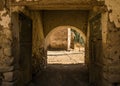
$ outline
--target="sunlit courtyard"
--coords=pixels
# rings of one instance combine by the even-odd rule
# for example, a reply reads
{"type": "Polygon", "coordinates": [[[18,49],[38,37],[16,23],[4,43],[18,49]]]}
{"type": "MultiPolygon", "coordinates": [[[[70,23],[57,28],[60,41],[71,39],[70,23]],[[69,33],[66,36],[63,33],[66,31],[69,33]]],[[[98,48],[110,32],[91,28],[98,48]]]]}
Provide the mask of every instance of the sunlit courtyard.
{"type": "Polygon", "coordinates": [[[48,56],[47,60],[48,64],[75,64],[84,63],[85,59],[84,60],[85,55],[84,52],[85,54],[84,50],[76,51],[78,50],[72,50],[70,51],[48,51],[47,54],[48,52],[48,56]]]}

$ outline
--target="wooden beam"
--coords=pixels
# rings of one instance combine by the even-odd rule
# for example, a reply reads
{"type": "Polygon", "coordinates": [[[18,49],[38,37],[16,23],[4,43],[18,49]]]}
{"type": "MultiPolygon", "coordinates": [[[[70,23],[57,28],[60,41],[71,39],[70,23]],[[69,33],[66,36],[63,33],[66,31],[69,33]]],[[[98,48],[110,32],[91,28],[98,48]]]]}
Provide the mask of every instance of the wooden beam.
{"type": "Polygon", "coordinates": [[[103,1],[89,0],[41,0],[35,1],[31,0],[30,2],[30,0],[28,1],[24,0],[24,1],[19,0],[19,2],[15,1],[17,0],[12,0],[11,2],[11,6],[25,6],[29,8],[29,9],[36,10],[69,10],[70,9],[75,10],[73,9],[77,10],[75,9],[82,10],[80,9],[87,10],[92,9],[93,6],[100,6],[104,5],[104,2],[103,1]]]}
{"type": "Polygon", "coordinates": [[[72,6],[74,5],[64,5],[66,6],[62,5],[49,5],[45,6],[28,6],[29,9],[34,10],[88,10],[92,9],[92,6],[86,5],[82,5],[76,6],[78,5],[74,6],[76,5],[72,6]]]}

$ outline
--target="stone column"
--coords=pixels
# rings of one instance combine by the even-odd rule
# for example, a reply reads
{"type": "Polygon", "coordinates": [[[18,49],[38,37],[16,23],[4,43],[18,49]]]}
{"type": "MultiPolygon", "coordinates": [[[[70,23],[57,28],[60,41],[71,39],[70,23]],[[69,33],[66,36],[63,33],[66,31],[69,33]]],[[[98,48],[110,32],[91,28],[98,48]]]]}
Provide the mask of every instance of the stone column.
{"type": "Polygon", "coordinates": [[[68,42],[67,46],[68,44],[67,48],[68,52],[70,50],[71,38],[71,28],[68,28],[68,42]]]}
{"type": "Polygon", "coordinates": [[[16,76],[15,78],[16,71],[14,69],[16,68],[13,66],[14,62],[14,57],[12,53],[12,44],[13,46],[12,42],[13,44],[12,30],[10,24],[11,26],[11,23],[10,10],[3,6],[4,4],[5,3],[1,2],[5,0],[1,0],[0,3],[0,86],[17,86],[15,85],[16,83],[16,76]]]}

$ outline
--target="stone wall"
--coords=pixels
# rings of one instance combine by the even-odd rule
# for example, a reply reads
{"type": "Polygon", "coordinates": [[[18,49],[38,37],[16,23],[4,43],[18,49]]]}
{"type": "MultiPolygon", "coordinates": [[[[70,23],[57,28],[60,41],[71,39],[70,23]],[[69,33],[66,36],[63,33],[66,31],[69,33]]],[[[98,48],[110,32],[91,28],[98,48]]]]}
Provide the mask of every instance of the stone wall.
{"type": "MultiPolygon", "coordinates": [[[[16,83],[20,84],[17,86],[22,86],[24,81],[26,84],[30,82],[25,80],[22,77],[23,75],[26,76],[29,81],[30,79],[31,81],[31,76],[36,74],[36,73],[41,71],[46,65],[46,58],[47,53],[44,47],[44,36],[42,24],[41,12],[37,11],[30,11],[27,9],[19,7],[13,7],[11,13],[12,11],[11,15],[12,14],[11,16],[13,25],[12,30],[13,28],[12,32],[14,41],[13,39],[13,41],[14,45],[12,50],[14,50],[12,51],[17,53],[14,53],[15,58],[15,62],[16,62],[19,69],[15,69],[19,72],[18,73],[16,77],[18,78],[18,82],[16,83]],[[30,47],[32,47],[32,52],[28,54],[32,54],[32,56],[31,60],[30,60],[26,58],[19,59],[21,58],[20,55],[20,47],[21,49],[20,45],[21,41],[20,43],[20,38],[21,36],[19,32],[20,32],[21,25],[20,22],[19,18],[19,14],[21,14],[21,13],[25,15],[28,18],[32,20],[32,25],[29,25],[29,22],[25,25],[28,26],[26,25],[31,26],[32,26],[32,36],[29,35],[28,33],[29,32],[25,32],[25,34],[28,34],[27,36],[31,36],[29,37],[28,38],[32,37],[31,38],[32,40],[32,44],[31,46],[27,45],[30,47]],[[19,70],[20,68],[21,70],[20,63],[21,61],[21,65],[24,65],[24,61],[26,65],[25,66],[29,64],[30,65],[32,65],[28,68],[30,69],[27,69],[23,71],[19,70]],[[30,70],[31,68],[32,70],[33,71],[29,73],[25,75],[24,74],[26,74],[23,72],[27,71],[26,72],[30,70]],[[27,76],[29,74],[31,73],[31,75],[29,76],[27,76]],[[29,61],[31,62],[28,62],[29,61]]],[[[24,50],[26,50],[26,54],[28,56],[27,51],[30,51],[26,49],[24,50]]],[[[27,28],[23,26],[22,29],[26,29],[27,28]]],[[[23,39],[26,38],[25,36],[23,39]]],[[[29,57],[27,57],[29,58],[31,57],[29,57]]]]}
{"type": "Polygon", "coordinates": [[[51,50],[67,50],[67,45],[68,41],[67,43],[68,36],[67,38],[68,34],[68,32],[66,27],[61,27],[56,29],[59,29],[54,31],[56,32],[52,32],[54,33],[52,34],[51,35],[48,40],[49,40],[49,44],[48,49],[51,50]]]}
{"type": "MultiPolygon", "coordinates": [[[[97,58],[101,58],[101,63],[100,63],[97,61],[98,66],[95,66],[93,60],[92,62],[90,61],[90,66],[92,63],[92,68],[89,69],[93,71],[90,71],[90,82],[93,81],[94,83],[94,85],[101,86],[119,86],[120,84],[120,71],[119,73],[120,67],[120,59],[119,61],[120,54],[119,56],[120,50],[120,39],[119,34],[120,36],[120,32],[119,28],[120,30],[119,14],[120,10],[119,12],[119,6],[118,6],[120,2],[119,0],[113,1],[115,0],[105,0],[106,8],[102,9],[101,14],[101,21],[102,34],[101,32],[102,36],[102,56],[97,58]]],[[[89,49],[90,54],[88,56],[92,53],[91,52],[89,49]]],[[[93,13],[96,15],[97,15],[97,13],[93,13]]],[[[89,38],[89,33],[88,36],[89,38]]],[[[87,41],[90,42],[92,41],[87,41]]],[[[88,46],[87,48],[89,48],[88,46]]],[[[91,56],[90,60],[91,58],[92,58],[91,56]]]]}
{"type": "Polygon", "coordinates": [[[16,76],[12,76],[15,74],[16,74],[17,71],[14,70],[15,66],[13,66],[14,62],[14,58],[12,52],[12,45],[13,47],[12,40],[13,42],[12,34],[11,25],[10,27],[11,23],[10,10],[8,6],[7,7],[3,1],[0,1],[0,86],[11,86],[15,85],[16,81],[16,76]]]}
{"type": "MultiPolygon", "coordinates": [[[[22,81],[23,81],[21,77],[23,74],[22,75],[22,71],[18,70],[20,69],[20,63],[19,65],[20,60],[19,51],[19,38],[20,36],[19,31],[20,27],[19,22],[19,13],[23,13],[27,16],[28,16],[32,19],[33,23],[33,30],[32,35],[33,33],[33,38],[32,49],[33,47],[32,56],[32,62],[29,62],[33,65],[31,67],[33,71],[31,72],[34,74],[40,71],[45,67],[46,63],[46,50],[44,48],[44,37],[42,24],[41,13],[38,11],[32,11],[31,13],[27,10],[23,8],[16,7],[13,9],[12,7],[12,11],[8,9],[1,9],[0,14],[0,19],[1,17],[0,24],[0,56],[1,54],[0,59],[1,59],[0,62],[0,85],[5,86],[21,86],[23,85],[22,81]],[[11,21],[12,19],[12,23],[11,21]],[[11,14],[13,15],[10,15],[11,14]],[[11,25],[13,26],[10,26],[11,25]]],[[[26,70],[27,72],[27,69],[26,70]]]]}
{"type": "Polygon", "coordinates": [[[106,34],[105,39],[106,37],[106,43],[104,47],[105,47],[104,52],[105,52],[104,55],[104,61],[103,59],[104,64],[104,68],[103,77],[104,77],[103,81],[103,85],[106,86],[119,86],[120,84],[120,71],[119,73],[120,67],[120,21],[119,23],[120,17],[119,18],[120,14],[120,9],[119,11],[120,7],[119,6],[120,2],[119,0],[113,1],[115,0],[105,0],[105,3],[107,7],[108,11],[106,12],[108,20],[106,24],[107,24],[106,34]]]}
{"type": "Polygon", "coordinates": [[[104,62],[103,60],[104,64],[103,79],[103,85],[106,86],[119,86],[120,84],[120,71],[119,73],[120,67],[120,52],[119,54],[120,50],[120,32],[119,28],[116,28],[115,24],[108,21],[108,31],[107,38],[106,49],[103,51],[105,51],[104,58],[104,62]]]}
{"type": "MultiPolygon", "coordinates": [[[[12,15],[11,16],[13,25],[12,23],[13,28],[12,26],[13,31],[12,29],[13,39],[14,39],[13,41],[14,45],[12,50],[14,50],[12,51],[17,53],[14,53],[15,59],[16,64],[17,62],[18,69],[16,69],[18,72],[17,77],[16,75],[18,82],[17,81],[18,85],[19,86],[23,86],[23,81],[26,85],[31,80],[31,76],[37,74],[35,73],[39,72],[45,67],[46,63],[46,56],[47,58],[46,53],[47,53],[44,47],[44,36],[43,29],[42,25],[41,12],[37,11],[30,11],[27,9],[20,7],[12,7],[12,12],[11,10],[12,14],[11,12],[12,15]],[[31,26],[32,30],[32,35],[33,36],[29,35],[28,32],[24,32],[24,34],[28,34],[27,37],[28,36],[30,36],[30,37],[27,38],[30,38],[31,37],[32,41],[32,45],[30,46],[28,44],[29,48],[28,49],[30,49],[31,46],[32,47],[32,52],[28,54],[31,54],[32,54],[32,56],[31,60],[27,58],[31,58],[27,56],[29,56],[27,53],[29,50],[28,50],[24,48],[26,51],[26,54],[23,52],[25,54],[24,56],[28,57],[26,58],[21,58],[20,55],[21,57],[20,53],[20,49],[21,49],[20,45],[21,41],[20,43],[20,38],[21,36],[19,32],[21,31],[21,29],[26,29],[27,24],[29,26],[31,26]],[[32,25],[29,25],[29,22],[27,22],[26,27],[22,26],[22,28],[21,27],[20,25],[19,14],[21,14],[21,13],[28,18],[32,20],[32,25]],[[23,69],[19,66],[22,65],[23,65],[25,66],[24,68],[28,65],[30,65],[30,67],[25,69],[22,71],[19,69],[23,69]],[[32,72],[28,72],[30,73],[24,74],[27,72],[32,69],[32,72]],[[23,79],[23,74],[26,78],[23,79]],[[31,75],[28,76],[28,74],[29,74],[31,73],[31,75]],[[27,80],[23,80],[25,79],[27,78],[27,80]],[[27,64],[25,65],[23,64],[27,64]],[[21,64],[20,63],[21,61],[21,64]]],[[[23,37],[23,39],[26,38],[26,37],[23,37]]]]}

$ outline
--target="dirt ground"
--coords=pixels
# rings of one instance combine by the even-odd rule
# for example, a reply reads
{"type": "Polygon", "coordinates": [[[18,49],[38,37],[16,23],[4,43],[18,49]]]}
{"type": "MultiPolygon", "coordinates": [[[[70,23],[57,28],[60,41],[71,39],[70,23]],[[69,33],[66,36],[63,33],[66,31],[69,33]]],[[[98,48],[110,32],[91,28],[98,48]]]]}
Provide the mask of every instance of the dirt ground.
{"type": "Polygon", "coordinates": [[[85,56],[84,51],[48,51],[48,55],[47,60],[48,64],[73,64],[84,63],[84,59],[85,61],[84,56],[85,56]]]}
{"type": "Polygon", "coordinates": [[[70,51],[72,52],[64,51],[56,51],[52,52],[54,51],[49,51],[48,54],[48,64],[46,68],[40,73],[37,74],[33,79],[32,84],[31,82],[30,86],[88,86],[88,72],[87,68],[84,63],[84,52],[76,52],[70,51]]]}
{"type": "Polygon", "coordinates": [[[55,65],[49,64],[45,70],[41,73],[39,73],[35,78],[34,76],[33,84],[35,85],[29,85],[32,86],[88,86],[88,74],[87,69],[84,64],[65,64],[67,65],[63,64],[65,65],[57,64],[53,64],[55,65]]]}

